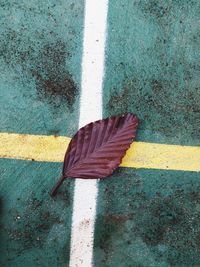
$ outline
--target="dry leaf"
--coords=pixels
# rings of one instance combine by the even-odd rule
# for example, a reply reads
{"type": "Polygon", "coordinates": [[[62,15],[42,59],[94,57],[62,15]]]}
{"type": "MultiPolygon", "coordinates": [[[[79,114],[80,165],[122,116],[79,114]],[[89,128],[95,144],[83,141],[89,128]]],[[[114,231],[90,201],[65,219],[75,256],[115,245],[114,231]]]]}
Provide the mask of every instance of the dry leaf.
{"type": "Polygon", "coordinates": [[[135,136],[138,123],[137,117],[130,113],[121,116],[112,117],[90,123],[80,129],[71,140],[65,155],[62,176],[51,192],[51,196],[54,196],[58,188],[65,178],[79,178],[88,179],[103,178],[110,175],[117,168],[135,136]]]}

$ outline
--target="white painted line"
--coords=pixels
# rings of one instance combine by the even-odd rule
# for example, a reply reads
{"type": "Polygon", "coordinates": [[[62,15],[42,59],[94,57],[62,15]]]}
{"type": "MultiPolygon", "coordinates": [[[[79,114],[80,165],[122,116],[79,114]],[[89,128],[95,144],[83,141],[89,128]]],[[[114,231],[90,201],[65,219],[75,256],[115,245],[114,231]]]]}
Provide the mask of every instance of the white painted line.
{"type": "MultiPolygon", "coordinates": [[[[108,0],[86,0],[85,3],[84,39],[83,44],[82,69],[81,94],[80,103],[80,114],[79,127],[81,127],[88,123],[102,118],[102,90],[104,70],[104,61],[106,37],[107,11],[108,9],[108,0]]],[[[70,256],[70,267],[91,267],[93,264],[93,251],[94,229],[96,213],[96,205],[98,190],[97,180],[88,180],[76,179],[74,195],[74,202],[72,220],[71,245],[70,256]]]]}

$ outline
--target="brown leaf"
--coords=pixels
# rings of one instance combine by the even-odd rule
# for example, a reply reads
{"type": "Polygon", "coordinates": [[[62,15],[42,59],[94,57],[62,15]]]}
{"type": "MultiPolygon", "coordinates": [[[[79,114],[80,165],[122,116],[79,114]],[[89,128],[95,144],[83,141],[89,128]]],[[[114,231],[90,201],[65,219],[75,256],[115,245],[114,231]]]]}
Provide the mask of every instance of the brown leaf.
{"type": "Polygon", "coordinates": [[[135,136],[138,123],[137,117],[130,113],[128,113],[122,116],[112,117],[90,123],[80,129],[71,140],[66,153],[65,156],[62,176],[51,192],[51,196],[55,195],[56,191],[63,181],[67,177],[88,179],[103,178],[111,174],[117,168],[135,136]]]}

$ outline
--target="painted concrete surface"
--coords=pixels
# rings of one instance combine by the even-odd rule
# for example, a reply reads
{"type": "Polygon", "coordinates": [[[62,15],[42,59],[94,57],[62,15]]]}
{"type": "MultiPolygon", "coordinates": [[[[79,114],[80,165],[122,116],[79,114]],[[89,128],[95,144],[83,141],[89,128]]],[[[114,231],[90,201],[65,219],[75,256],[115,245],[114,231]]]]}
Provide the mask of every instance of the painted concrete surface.
{"type": "Polygon", "coordinates": [[[84,1],[45,1],[43,2],[34,0],[32,1],[3,1],[1,4],[1,62],[0,66],[1,74],[1,88],[0,92],[1,114],[1,131],[23,133],[40,134],[71,135],[77,130],[78,110],[78,100],[80,84],[80,64],[82,48],[82,34],[84,1]]]}
{"type": "MultiPolygon", "coordinates": [[[[1,1],[1,8],[0,12],[1,20],[1,38],[0,45],[1,53],[0,70],[1,74],[0,95],[0,108],[1,112],[0,125],[0,131],[5,132],[29,134],[72,136],[78,128],[80,79],[80,68],[82,49],[82,36],[84,5],[84,1],[42,1],[33,0],[29,1],[1,1]]],[[[32,266],[48,267],[68,266],[73,198],[73,189],[74,181],[67,181],[53,200],[48,194],[61,173],[62,163],[39,163],[33,162],[1,159],[0,168],[1,224],[1,240],[0,246],[1,252],[0,263],[1,267],[32,266]]]]}
{"type": "MultiPolygon", "coordinates": [[[[82,61],[81,64],[82,68],[81,83],[80,106],[79,127],[82,127],[92,121],[98,120],[102,118],[102,91],[104,68],[104,60],[105,48],[107,21],[108,0],[86,0],[85,3],[84,22],[83,45],[82,61]]],[[[93,253],[94,233],[96,214],[96,209],[98,190],[98,181],[95,179],[89,179],[85,180],[81,179],[76,179],[75,183],[73,203],[73,209],[71,233],[70,259],[69,266],[72,267],[78,266],[85,267],[93,267],[93,253]]],[[[89,136],[87,129],[84,135],[84,140],[88,140],[89,136]]],[[[89,147],[88,150],[86,154],[89,154],[89,147]]],[[[77,149],[74,156],[76,156],[77,149]]]]}
{"type": "Polygon", "coordinates": [[[28,266],[68,266],[69,256],[70,237],[73,190],[74,180],[65,181],[54,200],[49,196],[49,192],[54,182],[55,178],[60,176],[61,164],[51,163],[39,163],[28,161],[11,160],[1,159],[0,163],[1,167],[1,233],[0,250],[1,258],[0,260],[1,266],[9,267],[28,266]]]}
{"type": "MultiPolygon", "coordinates": [[[[139,116],[140,122],[137,140],[151,142],[183,145],[200,145],[200,98],[199,29],[198,31],[200,8],[199,1],[156,1],[152,0],[144,1],[110,1],[108,20],[108,34],[104,91],[104,115],[111,115],[128,111],[135,113],[139,116]]],[[[95,239],[95,266],[118,267],[173,267],[200,266],[199,224],[199,192],[200,174],[193,172],[154,170],[134,170],[121,168],[111,178],[100,181],[95,239]]]]}
{"type": "MultiPolygon", "coordinates": [[[[150,142],[182,145],[199,146],[200,135],[199,42],[198,24],[200,11],[199,1],[124,0],[118,1],[109,0],[109,6],[103,106],[103,116],[130,111],[139,115],[140,123],[137,140],[150,142]]],[[[2,74],[0,92],[0,107],[1,111],[0,130],[4,132],[71,136],[78,129],[80,80],[80,64],[82,48],[83,11],[84,7],[83,1],[30,1],[1,1],[1,59],[0,70],[2,74]]],[[[100,181],[94,244],[94,266],[101,267],[200,267],[200,216],[199,173],[175,171],[119,168],[111,178],[100,181]]],[[[1,159],[0,168],[0,196],[1,252],[0,265],[5,267],[32,266],[48,267],[68,266],[74,180],[69,180],[64,183],[55,199],[51,199],[48,193],[60,173],[62,164],[1,159]]]]}
{"type": "Polygon", "coordinates": [[[174,144],[196,145],[200,145],[200,88],[199,90],[200,77],[199,73],[200,69],[199,57],[200,53],[199,40],[199,24],[200,2],[196,1],[147,0],[121,1],[116,4],[116,1],[110,0],[108,19],[108,39],[107,43],[105,84],[104,89],[104,115],[120,113],[127,111],[136,113],[140,120],[138,139],[143,141],[174,144]]]}
{"type": "Polygon", "coordinates": [[[118,170],[112,178],[100,181],[95,239],[94,247],[95,255],[95,262],[94,266],[147,267],[195,266],[196,267],[200,265],[200,243],[199,245],[200,214],[199,173],[170,171],[150,170],[132,170],[123,168],[118,170]]]}

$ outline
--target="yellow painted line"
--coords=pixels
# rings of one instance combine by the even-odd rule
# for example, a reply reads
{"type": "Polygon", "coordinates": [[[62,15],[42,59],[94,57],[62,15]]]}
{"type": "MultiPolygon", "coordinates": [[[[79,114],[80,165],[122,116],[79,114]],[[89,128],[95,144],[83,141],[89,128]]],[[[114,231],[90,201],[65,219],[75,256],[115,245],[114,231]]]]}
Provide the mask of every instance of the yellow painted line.
{"type": "Polygon", "coordinates": [[[121,166],[125,167],[142,168],[164,169],[175,170],[189,171],[193,171],[200,172],[200,147],[191,146],[187,146],[173,145],[152,143],[142,142],[134,142],[128,151],[123,159],[121,166]]]}
{"type": "MultiPolygon", "coordinates": [[[[134,142],[126,154],[120,166],[124,167],[139,168],[162,169],[172,170],[193,171],[200,172],[200,147],[190,146],[185,146],[162,144],[142,142],[134,142]]],[[[66,149],[70,141],[70,138],[61,136],[58,137],[41,135],[15,134],[11,133],[0,133],[0,158],[8,158],[26,160],[31,160],[49,162],[62,162],[63,160],[66,149]]]]}
{"type": "Polygon", "coordinates": [[[52,162],[59,162],[63,161],[65,151],[71,139],[67,137],[59,137],[40,135],[16,134],[4,133],[0,133],[0,144],[1,142],[0,151],[0,158],[9,158],[27,160],[43,161],[52,162]]]}

